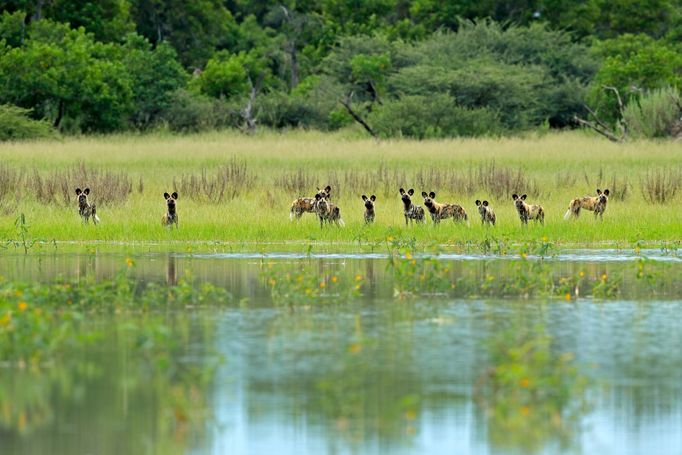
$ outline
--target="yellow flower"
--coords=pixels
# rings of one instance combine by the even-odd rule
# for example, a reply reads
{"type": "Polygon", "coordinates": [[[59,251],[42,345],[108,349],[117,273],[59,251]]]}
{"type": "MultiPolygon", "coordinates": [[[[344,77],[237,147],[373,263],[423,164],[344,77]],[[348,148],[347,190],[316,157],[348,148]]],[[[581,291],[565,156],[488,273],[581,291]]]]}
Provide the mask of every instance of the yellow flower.
{"type": "Polygon", "coordinates": [[[23,295],[23,291],[19,290],[16,290],[15,292],[15,296],[17,297],[21,297],[23,295]]]}
{"type": "Polygon", "coordinates": [[[134,265],[134,261],[130,258],[126,258],[126,264],[128,268],[129,266],[129,268],[133,266],[134,265]]]}
{"type": "Polygon", "coordinates": [[[392,242],[394,239],[394,237],[392,236],[388,236],[387,239],[388,242],[392,242]]]}
{"type": "Polygon", "coordinates": [[[357,290],[360,290],[361,289],[361,285],[359,284],[355,286],[356,291],[357,290]]]}
{"type": "Polygon", "coordinates": [[[520,413],[524,416],[528,416],[530,413],[530,407],[528,406],[522,406],[520,409],[520,413]]]}
{"type": "Polygon", "coordinates": [[[27,308],[28,306],[26,302],[24,301],[20,301],[18,304],[18,309],[20,312],[24,312],[27,308]]]}
{"type": "Polygon", "coordinates": [[[585,276],[585,275],[584,271],[580,271],[579,273],[579,277],[582,278],[585,276]]]}
{"type": "Polygon", "coordinates": [[[530,383],[530,380],[527,378],[523,378],[520,382],[520,386],[525,388],[529,387],[530,383]]]}
{"type": "Polygon", "coordinates": [[[323,281],[321,281],[319,287],[322,289],[324,289],[326,285],[327,284],[323,281]]]}
{"type": "Polygon", "coordinates": [[[523,252],[522,254],[521,252],[521,258],[526,259],[527,257],[527,253],[523,252]]]}
{"type": "Polygon", "coordinates": [[[608,278],[606,273],[603,273],[601,277],[602,281],[606,281],[607,279],[608,278]]]}
{"type": "Polygon", "coordinates": [[[543,236],[542,238],[543,242],[547,242],[549,240],[547,236],[543,236]]]}
{"type": "Polygon", "coordinates": [[[336,276],[332,276],[331,281],[333,282],[331,283],[335,283],[337,282],[337,278],[336,276]]]}
{"type": "Polygon", "coordinates": [[[268,282],[272,288],[273,287],[276,285],[276,280],[271,278],[268,282]]]}
{"type": "Polygon", "coordinates": [[[354,354],[359,353],[362,349],[362,344],[358,343],[354,343],[349,346],[348,351],[349,353],[353,353],[354,354]]]}
{"type": "Polygon", "coordinates": [[[407,260],[408,258],[408,260],[413,258],[412,257],[412,256],[410,252],[408,251],[405,256],[407,260]]]}
{"type": "Polygon", "coordinates": [[[362,275],[358,274],[357,276],[356,274],[355,280],[357,281],[361,281],[363,279],[362,275]]]}
{"type": "Polygon", "coordinates": [[[567,292],[565,295],[565,299],[566,301],[570,301],[571,299],[571,294],[567,292]]]}

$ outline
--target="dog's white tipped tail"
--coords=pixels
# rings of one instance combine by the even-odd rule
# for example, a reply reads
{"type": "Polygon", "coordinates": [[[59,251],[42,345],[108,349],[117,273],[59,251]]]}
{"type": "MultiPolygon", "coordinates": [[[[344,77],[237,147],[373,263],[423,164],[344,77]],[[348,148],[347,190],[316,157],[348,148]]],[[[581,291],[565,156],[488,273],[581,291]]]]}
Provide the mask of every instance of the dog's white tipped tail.
{"type": "Polygon", "coordinates": [[[345,226],[345,222],[343,221],[344,220],[340,218],[339,221],[339,225],[340,227],[344,227],[345,226]]]}
{"type": "Polygon", "coordinates": [[[99,219],[98,215],[95,214],[93,219],[94,219],[95,222],[98,223],[100,222],[100,217],[99,219]]]}
{"type": "Polygon", "coordinates": [[[566,212],[564,216],[564,220],[568,220],[570,218],[571,212],[570,207],[566,212]]]}
{"type": "Polygon", "coordinates": [[[294,219],[294,214],[293,210],[290,210],[290,221],[293,221],[294,219]]]}

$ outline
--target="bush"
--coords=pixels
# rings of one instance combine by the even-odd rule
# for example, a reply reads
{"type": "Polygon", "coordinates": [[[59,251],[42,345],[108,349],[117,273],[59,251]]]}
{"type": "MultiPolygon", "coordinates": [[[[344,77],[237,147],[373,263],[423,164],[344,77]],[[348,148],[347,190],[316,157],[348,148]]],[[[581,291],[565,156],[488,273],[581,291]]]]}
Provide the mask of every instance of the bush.
{"type": "Polygon", "coordinates": [[[29,118],[30,110],[11,105],[0,105],[0,141],[31,139],[48,138],[55,137],[56,132],[48,122],[44,121],[37,121],[29,118]]]}
{"type": "Polygon", "coordinates": [[[224,101],[211,98],[180,89],[171,96],[171,101],[168,106],[159,116],[161,123],[166,125],[171,131],[182,132],[198,132],[238,125],[240,119],[238,109],[224,101]]]}
{"type": "Polygon", "coordinates": [[[504,129],[497,114],[493,111],[486,108],[471,109],[457,105],[454,99],[450,95],[438,93],[431,96],[413,95],[405,96],[399,99],[386,102],[372,113],[369,118],[369,122],[378,134],[385,137],[396,136],[406,136],[420,139],[429,138],[438,138],[456,136],[477,136],[501,133],[504,129]]]}
{"type": "Polygon", "coordinates": [[[634,137],[647,138],[667,137],[671,135],[674,125],[680,120],[681,112],[681,107],[680,93],[676,88],[670,87],[650,91],[641,96],[639,100],[631,100],[624,109],[623,116],[623,120],[626,124],[630,132],[634,137]]]}

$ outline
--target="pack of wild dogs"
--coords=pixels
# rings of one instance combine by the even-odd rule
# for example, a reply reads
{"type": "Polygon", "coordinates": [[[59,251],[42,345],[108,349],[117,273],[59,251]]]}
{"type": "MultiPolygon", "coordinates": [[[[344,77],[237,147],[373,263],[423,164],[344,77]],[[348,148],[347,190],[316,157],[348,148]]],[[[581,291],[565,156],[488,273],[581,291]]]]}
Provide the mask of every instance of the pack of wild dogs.
{"type": "MultiPolygon", "coordinates": [[[[460,222],[469,224],[469,217],[464,207],[455,203],[442,203],[436,201],[436,193],[422,191],[423,206],[414,203],[412,199],[416,190],[400,188],[399,193],[403,207],[403,212],[406,225],[425,222],[427,212],[435,225],[444,219],[452,218],[455,223],[460,222]]],[[[294,200],[290,208],[290,220],[299,220],[306,212],[317,216],[321,227],[333,224],[340,227],[344,226],[340,207],[332,202],[332,187],[328,185],[323,189],[318,188],[314,197],[301,197],[294,200]]],[[[579,217],[581,210],[593,211],[595,217],[602,220],[607,206],[610,191],[597,189],[596,196],[586,196],[572,199],[564,216],[566,220],[579,217]]],[[[526,203],[527,195],[512,194],[512,200],[522,224],[527,225],[530,220],[544,224],[545,212],[542,205],[526,203]]],[[[84,224],[88,223],[91,217],[95,226],[100,221],[95,204],[89,202],[90,188],[87,187],[83,190],[76,188],[78,212],[84,224]]],[[[166,210],[161,219],[162,226],[179,228],[177,207],[178,193],[164,192],[166,210]]],[[[482,225],[495,226],[497,218],[494,211],[487,200],[482,201],[477,199],[475,203],[482,225]]],[[[376,195],[361,195],[364,207],[364,222],[368,224],[373,223],[376,217],[376,195]]]]}

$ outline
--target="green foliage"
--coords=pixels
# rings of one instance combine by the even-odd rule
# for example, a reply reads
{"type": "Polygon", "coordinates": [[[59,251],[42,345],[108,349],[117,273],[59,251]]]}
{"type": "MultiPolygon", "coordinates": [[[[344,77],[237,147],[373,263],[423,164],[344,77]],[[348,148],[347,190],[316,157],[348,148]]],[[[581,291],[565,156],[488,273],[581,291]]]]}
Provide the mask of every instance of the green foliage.
{"type": "Polygon", "coordinates": [[[131,123],[138,128],[144,128],[156,123],[162,113],[170,108],[173,101],[173,93],[185,86],[189,77],[177,60],[175,50],[166,42],[161,43],[153,49],[150,43],[139,35],[129,34],[124,44],[121,48],[121,57],[128,71],[133,91],[133,100],[134,106],[131,118],[131,123]]]}
{"type": "Polygon", "coordinates": [[[33,113],[40,118],[49,118],[55,126],[65,129],[89,131],[109,131],[122,128],[131,110],[132,88],[124,65],[115,59],[115,49],[110,45],[98,43],[82,29],[76,30],[45,20],[32,23],[28,32],[28,38],[21,47],[13,48],[6,47],[0,48],[0,101],[34,109],[33,113]]]}
{"type": "Polygon", "coordinates": [[[131,13],[137,26],[137,31],[153,43],[158,44],[163,41],[168,41],[178,54],[181,62],[186,67],[202,67],[215,51],[226,45],[231,41],[235,33],[236,23],[232,15],[221,0],[196,0],[192,1],[178,0],[131,0],[132,6],[131,13]]]}
{"type": "Polygon", "coordinates": [[[679,89],[671,87],[666,87],[649,91],[643,94],[639,100],[632,100],[628,103],[623,112],[623,119],[631,135],[640,138],[647,138],[668,137],[672,135],[673,128],[680,120],[682,112],[682,102],[679,89]]]}
{"type": "Polygon", "coordinates": [[[504,129],[499,117],[495,111],[485,107],[477,108],[470,108],[458,106],[454,98],[447,94],[441,94],[437,93],[431,97],[422,95],[410,95],[404,96],[397,100],[388,101],[374,110],[369,118],[372,125],[377,132],[385,137],[404,136],[422,139],[458,136],[477,136],[489,134],[501,133],[504,129]]]}
{"type": "Polygon", "coordinates": [[[614,123],[621,118],[617,100],[613,93],[603,90],[604,85],[617,88],[626,103],[630,99],[637,100],[642,92],[668,86],[677,87],[682,86],[682,53],[670,46],[660,41],[656,41],[645,35],[624,35],[618,38],[605,41],[596,46],[596,50],[605,61],[590,85],[588,97],[588,103],[597,110],[604,119],[614,123]]]}
{"type": "Polygon", "coordinates": [[[31,139],[48,138],[55,137],[56,133],[52,127],[44,120],[34,120],[29,118],[30,110],[21,108],[11,105],[0,105],[0,141],[31,139]]]}
{"type": "Polygon", "coordinates": [[[218,100],[199,94],[181,89],[170,95],[169,103],[166,109],[159,113],[159,123],[164,124],[172,131],[185,132],[195,132],[223,128],[229,126],[236,126],[238,122],[238,115],[234,107],[222,100],[218,100]]]}
{"type": "Polygon", "coordinates": [[[85,28],[88,32],[93,34],[96,40],[106,42],[113,42],[120,41],[129,33],[134,32],[135,26],[130,15],[130,0],[101,0],[84,2],[80,0],[53,0],[47,3],[42,13],[53,21],[67,23],[73,28],[85,28]]]}

